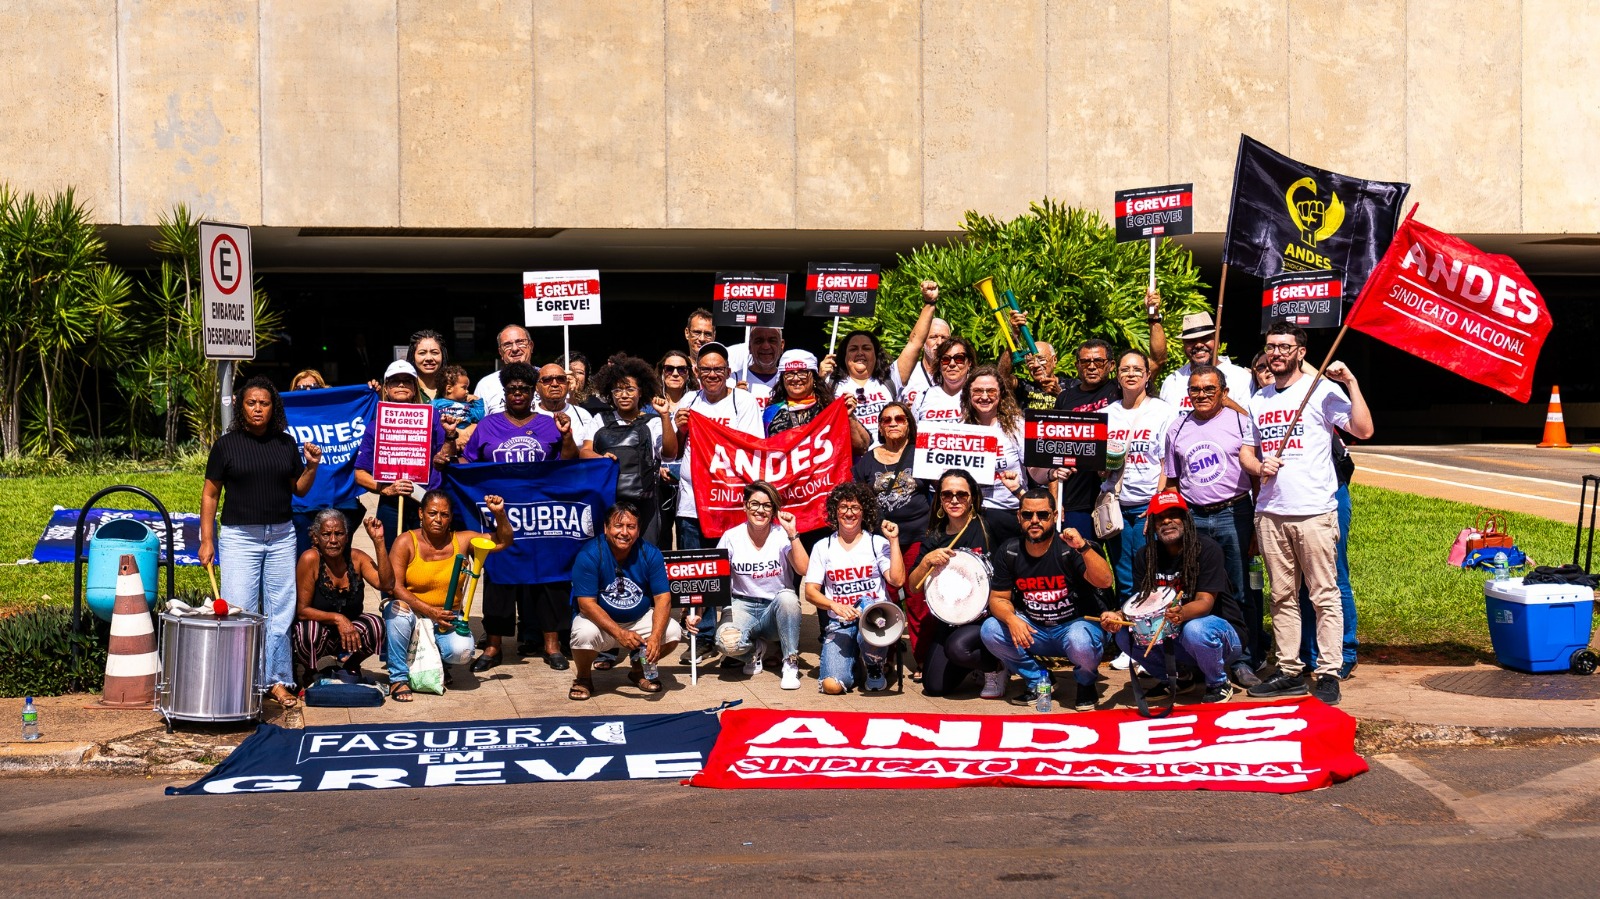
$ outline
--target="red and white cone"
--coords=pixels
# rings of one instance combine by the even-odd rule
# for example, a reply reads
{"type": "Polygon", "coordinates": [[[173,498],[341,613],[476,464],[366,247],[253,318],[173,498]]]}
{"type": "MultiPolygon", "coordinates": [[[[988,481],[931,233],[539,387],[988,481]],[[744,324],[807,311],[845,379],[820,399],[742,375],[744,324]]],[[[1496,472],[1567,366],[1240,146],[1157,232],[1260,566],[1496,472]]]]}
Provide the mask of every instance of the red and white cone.
{"type": "Polygon", "coordinates": [[[111,625],[105,679],[99,707],[115,709],[153,709],[160,664],[153,625],[138,565],[133,554],[123,554],[120,560],[116,593],[111,625]]]}

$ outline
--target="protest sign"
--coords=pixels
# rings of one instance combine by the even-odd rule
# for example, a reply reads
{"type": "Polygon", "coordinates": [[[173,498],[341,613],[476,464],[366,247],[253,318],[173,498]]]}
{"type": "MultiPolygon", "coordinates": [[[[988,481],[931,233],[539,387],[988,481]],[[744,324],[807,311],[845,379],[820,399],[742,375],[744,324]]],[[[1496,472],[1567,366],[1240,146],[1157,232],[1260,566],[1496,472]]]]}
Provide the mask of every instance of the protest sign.
{"type": "Polygon", "coordinates": [[[779,272],[718,272],[715,276],[713,300],[713,316],[715,327],[765,327],[782,328],[785,320],[788,273],[779,272]]]}
{"type": "Polygon", "coordinates": [[[1262,298],[1261,332],[1265,334],[1272,324],[1281,321],[1306,329],[1335,328],[1340,326],[1343,314],[1343,279],[1340,273],[1333,271],[1285,272],[1265,280],[1262,298]]]}
{"type": "Polygon", "coordinates": [[[434,409],[430,405],[380,402],[378,406],[377,429],[373,453],[374,479],[380,483],[408,480],[418,484],[426,484],[430,478],[432,458],[430,448],[434,409]]]}
{"type": "Polygon", "coordinates": [[[597,325],[602,323],[599,270],[564,270],[524,272],[524,299],[525,325],[532,327],[583,325],[597,325]]]}
{"type": "Polygon", "coordinates": [[[669,584],[672,607],[677,608],[711,608],[728,606],[731,602],[731,568],[728,549],[695,549],[691,550],[662,550],[669,584]]]}
{"type": "Polygon", "coordinates": [[[1023,464],[1027,467],[1056,468],[1068,465],[1069,459],[1076,468],[1091,471],[1099,471],[1105,468],[1107,417],[1106,413],[1089,413],[1049,410],[1028,410],[1025,414],[1025,438],[1023,448],[1023,464]]]}
{"type": "Polygon", "coordinates": [[[610,458],[591,460],[567,460],[536,463],[483,463],[450,465],[442,471],[441,485],[451,500],[453,514],[469,528],[493,533],[496,521],[482,500],[489,495],[501,495],[513,530],[513,541],[509,546],[488,556],[485,569],[491,582],[499,585],[557,583],[569,580],[573,561],[584,544],[596,536],[596,519],[614,500],[618,464],[610,458]]]}
{"type": "Polygon", "coordinates": [[[961,469],[971,473],[980,486],[994,483],[996,466],[1000,449],[998,436],[988,427],[951,422],[940,422],[918,432],[913,454],[913,476],[920,479],[936,480],[948,469],[961,469]]]}
{"type": "Polygon", "coordinates": [[[322,449],[322,458],[315,479],[306,497],[293,497],[293,509],[297,512],[314,511],[326,508],[355,508],[364,492],[355,482],[355,458],[363,436],[374,416],[379,394],[364,385],[292,391],[280,395],[288,425],[288,432],[299,444],[314,443],[322,449]]]}
{"type": "Polygon", "coordinates": [[[873,316],[879,287],[881,266],[874,264],[854,264],[846,263],[828,264],[810,263],[808,267],[805,295],[804,315],[821,317],[836,316],[845,318],[873,316]]]}
{"type": "Polygon", "coordinates": [[[1114,220],[1117,242],[1185,235],[1193,232],[1193,185],[1190,183],[1116,191],[1114,220]]]}
{"type": "Polygon", "coordinates": [[[795,514],[800,532],[826,526],[826,497],[835,485],[852,480],[852,461],[848,410],[842,402],[831,404],[807,424],[763,439],[726,427],[695,411],[689,414],[690,445],[698,448],[690,455],[691,481],[703,536],[714,538],[746,521],[743,488],[752,481],[766,480],[778,490],[785,511],[795,514]]]}

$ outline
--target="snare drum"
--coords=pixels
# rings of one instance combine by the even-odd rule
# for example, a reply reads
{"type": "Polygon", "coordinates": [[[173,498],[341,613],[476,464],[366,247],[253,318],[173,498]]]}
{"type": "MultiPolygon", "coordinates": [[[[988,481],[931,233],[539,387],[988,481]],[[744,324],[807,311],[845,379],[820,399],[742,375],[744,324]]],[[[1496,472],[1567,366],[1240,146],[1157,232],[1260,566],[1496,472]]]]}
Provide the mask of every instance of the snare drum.
{"type": "Polygon", "coordinates": [[[1134,642],[1141,647],[1149,647],[1174,635],[1166,616],[1168,611],[1179,606],[1179,596],[1169,587],[1160,587],[1151,593],[1131,599],[1122,607],[1122,614],[1127,620],[1134,642]]]}
{"type": "Polygon", "coordinates": [[[987,607],[992,569],[987,559],[969,549],[957,549],[948,563],[928,578],[925,588],[925,598],[929,611],[946,624],[958,626],[976,621],[987,607]]]}

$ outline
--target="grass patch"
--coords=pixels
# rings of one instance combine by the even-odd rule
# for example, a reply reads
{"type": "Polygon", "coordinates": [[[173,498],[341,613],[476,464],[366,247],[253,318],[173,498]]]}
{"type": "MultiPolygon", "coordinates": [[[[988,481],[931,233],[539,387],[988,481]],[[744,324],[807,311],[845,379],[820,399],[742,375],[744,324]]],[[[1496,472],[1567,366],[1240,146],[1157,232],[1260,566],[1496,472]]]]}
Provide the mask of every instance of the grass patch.
{"type": "MultiPolygon", "coordinates": [[[[1482,592],[1489,573],[1451,568],[1445,560],[1458,531],[1473,524],[1479,507],[1356,484],[1352,489],[1351,578],[1359,617],[1358,638],[1380,658],[1387,649],[1404,648],[1404,661],[1493,659],[1482,592]]],[[[1558,565],[1571,561],[1574,526],[1504,510],[1507,526],[1521,549],[1539,564],[1558,565]]]]}
{"type": "MultiPolygon", "coordinates": [[[[116,484],[138,486],[151,492],[173,512],[199,510],[202,474],[182,471],[125,471],[111,474],[74,474],[55,476],[12,477],[0,479],[0,520],[8,524],[0,533],[0,563],[9,563],[30,557],[56,506],[79,507],[100,489],[116,484]]],[[[73,592],[73,566],[65,564],[10,565],[0,564],[0,615],[39,605],[56,604],[71,605],[73,592]]],[[[207,582],[202,568],[179,566],[176,571],[176,589],[199,588],[207,582]]],[[[131,494],[118,494],[101,501],[116,508],[148,508],[143,499],[131,494]]],[[[159,585],[164,592],[164,574],[159,585]]]]}

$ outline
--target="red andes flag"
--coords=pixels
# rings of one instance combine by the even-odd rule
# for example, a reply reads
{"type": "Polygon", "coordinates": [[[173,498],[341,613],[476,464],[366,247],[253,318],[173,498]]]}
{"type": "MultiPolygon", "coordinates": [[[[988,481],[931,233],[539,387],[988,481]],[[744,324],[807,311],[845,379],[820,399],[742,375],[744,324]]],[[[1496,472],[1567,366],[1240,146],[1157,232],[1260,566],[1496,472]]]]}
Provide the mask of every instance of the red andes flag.
{"type": "Polygon", "coordinates": [[[1387,251],[1367,281],[1355,303],[1348,326],[1520,401],[1530,400],[1534,365],[1553,323],[1542,297],[1518,264],[1508,256],[1485,253],[1466,242],[1408,217],[1399,227],[1387,251]]]}

